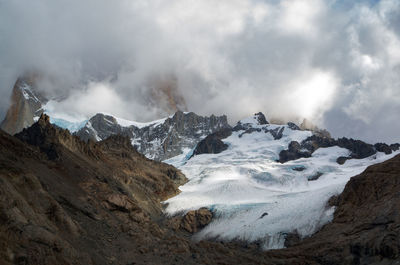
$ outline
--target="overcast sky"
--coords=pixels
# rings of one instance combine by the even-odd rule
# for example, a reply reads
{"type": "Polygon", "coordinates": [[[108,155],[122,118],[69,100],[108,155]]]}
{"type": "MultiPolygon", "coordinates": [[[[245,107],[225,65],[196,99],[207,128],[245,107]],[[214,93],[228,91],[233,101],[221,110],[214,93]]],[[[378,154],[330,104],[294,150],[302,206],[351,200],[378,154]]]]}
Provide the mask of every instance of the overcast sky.
{"type": "Polygon", "coordinates": [[[268,118],[295,119],[304,117],[329,130],[335,137],[348,136],[369,141],[400,142],[400,0],[365,1],[323,0],[114,0],[0,0],[0,116],[5,114],[14,80],[25,71],[43,72],[47,79],[40,88],[53,95],[65,97],[57,108],[72,114],[91,115],[99,111],[107,112],[128,119],[143,121],[159,118],[168,114],[164,105],[170,99],[160,100],[155,90],[160,82],[177,84],[172,96],[182,99],[180,107],[201,114],[227,114],[232,122],[262,110],[268,118]]]}

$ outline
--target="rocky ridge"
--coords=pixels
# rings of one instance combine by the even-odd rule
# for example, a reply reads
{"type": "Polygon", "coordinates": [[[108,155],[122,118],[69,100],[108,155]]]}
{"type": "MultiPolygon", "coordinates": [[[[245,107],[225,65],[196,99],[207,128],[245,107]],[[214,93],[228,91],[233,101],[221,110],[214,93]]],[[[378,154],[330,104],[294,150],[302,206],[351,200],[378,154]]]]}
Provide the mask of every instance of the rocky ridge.
{"type": "Polygon", "coordinates": [[[76,132],[77,136],[86,141],[90,139],[96,141],[103,139],[115,134],[119,134],[124,135],[130,138],[133,146],[140,152],[152,159],[160,161],[182,154],[185,149],[193,149],[201,139],[214,132],[223,129],[230,128],[225,115],[221,116],[216,116],[212,115],[208,117],[199,116],[192,112],[186,113],[178,111],[174,115],[164,119],[146,124],[135,123],[129,124],[119,122],[119,120],[109,115],[97,114],[89,120],[83,128],[76,132]]]}
{"type": "Polygon", "coordinates": [[[350,152],[349,156],[337,158],[337,163],[344,164],[346,160],[351,159],[362,159],[373,155],[377,152],[382,152],[386,154],[390,154],[394,151],[400,150],[398,144],[393,144],[389,145],[384,143],[377,143],[374,145],[366,143],[360,140],[351,139],[345,137],[336,139],[321,136],[317,134],[315,134],[300,143],[296,141],[293,141],[289,143],[288,149],[281,151],[279,155],[279,162],[284,163],[288,161],[297,159],[311,157],[312,153],[316,151],[318,148],[331,147],[336,146],[348,149],[350,152]]]}

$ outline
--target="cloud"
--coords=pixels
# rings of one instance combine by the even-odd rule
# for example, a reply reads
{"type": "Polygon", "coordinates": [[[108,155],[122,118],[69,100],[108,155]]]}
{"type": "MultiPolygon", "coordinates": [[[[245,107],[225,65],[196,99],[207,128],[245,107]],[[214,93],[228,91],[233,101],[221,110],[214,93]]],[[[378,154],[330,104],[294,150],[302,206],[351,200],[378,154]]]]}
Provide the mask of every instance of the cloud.
{"type": "Polygon", "coordinates": [[[66,99],[61,101],[50,100],[46,105],[46,109],[56,117],[54,118],[59,118],[76,122],[84,120],[87,116],[92,116],[98,113],[112,113],[118,116],[127,116],[130,114],[123,112],[129,109],[126,102],[107,84],[103,82],[101,83],[90,82],[85,90],[77,90],[72,92],[66,99]],[[73,110],[71,110],[71,106],[73,106],[73,110]]]}
{"type": "Polygon", "coordinates": [[[16,77],[25,71],[35,70],[46,74],[40,88],[65,100],[57,107],[71,116],[88,115],[100,110],[122,116],[127,119],[150,120],[169,114],[175,107],[203,114],[227,114],[232,122],[258,111],[264,111],[270,118],[291,119],[308,118],[327,128],[336,136],[346,135],[371,141],[400,141],[396,133],[400,127],[394,120],[400,112],[400,3],[395,0],[366,1],[320,0],[202,0],[147,0],[127,1],[87,0],[83,1],[19,0],[12,1],[0,0],[0,90],[2,94],[0,112],[4,113],[12,85],[16,77]]]}

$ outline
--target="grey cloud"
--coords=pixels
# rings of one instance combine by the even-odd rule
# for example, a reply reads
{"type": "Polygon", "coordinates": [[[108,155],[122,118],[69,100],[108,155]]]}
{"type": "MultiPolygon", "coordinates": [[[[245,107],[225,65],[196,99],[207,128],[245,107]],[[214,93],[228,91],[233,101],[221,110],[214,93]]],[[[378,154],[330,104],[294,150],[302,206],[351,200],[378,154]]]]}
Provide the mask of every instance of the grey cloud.
{"type": "Polygon", "coordinates": [[[400,23],[400,5],[397,0],[357,1],[350,5],[348,1],[300,0],[287,1],[237,0],[206,1],[184,0],[149,0],[127,1],[87,0],[83,1],[19,0],[12,1],[0,0],[0,82],[1,102],[0,113],[4,113],[12,84],[17,76],[27,70],[42,71],[47,77],[40,86],[51,95],[63,95],[67,97],[58,107],[65,112],[77,111],[85,115],[100,111],[107,111],[127,119],[148,120],[158,118],[169,113],[167,105],[172,103],[182,108],[202,114],[228,114],[232,122],[258,111],[263,111],[271,118],[290,119],[307,118],[322,126],[326,126],[335,136],[345,135],[370,141],[400,141],[399,124],[395,119],[400,113],[400,23]]]}

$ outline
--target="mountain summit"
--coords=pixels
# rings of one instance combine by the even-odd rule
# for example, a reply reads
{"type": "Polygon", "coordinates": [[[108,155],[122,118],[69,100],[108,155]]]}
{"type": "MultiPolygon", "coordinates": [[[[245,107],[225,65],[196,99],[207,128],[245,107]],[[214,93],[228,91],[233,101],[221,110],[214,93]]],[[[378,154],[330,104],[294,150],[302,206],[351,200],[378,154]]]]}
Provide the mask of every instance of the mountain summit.
{"type": "Polygon", "coordinates": [[[0,128],[9,133],[12,134],[22,131],[22,129],[31,126],[34,122],[34,118],[39,116],[43,112],[42,108],[42,104],[46,103],[47,99],[43,96],[37,91],[36,86],[37,77],[33,75],[28,75],[23,77],[18,78],[13,88],[12,93],[10,106],[7,112],[5,117],[0,126],[0,128]]]}

